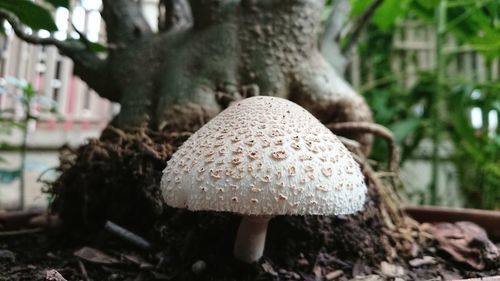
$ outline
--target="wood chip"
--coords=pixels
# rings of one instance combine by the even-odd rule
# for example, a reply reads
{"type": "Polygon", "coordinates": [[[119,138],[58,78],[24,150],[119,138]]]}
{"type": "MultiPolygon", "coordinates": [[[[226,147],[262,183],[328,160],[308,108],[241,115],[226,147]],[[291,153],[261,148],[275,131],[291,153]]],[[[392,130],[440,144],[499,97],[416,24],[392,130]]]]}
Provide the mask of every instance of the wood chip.
{"type": "Polygon", "coordinates": [[[383,277],[378,275],[364,275],[362,276],[356,276],[352,279],[349,280],[353,281],[384,281],[387,279],[383,277]]]}
{"type": "Polygon", "coordinates": [[[393,277],[391,278],[399,277],[403,276],[405,273],[405,271],[403,267],[397,265],[391,264],[387,262],[383,261],[380,266],[380,270],[382,274],[388,277],[393,277]]]}
{"type": "Polygon", "coordinates": [[[261,266],[263,270],[267,273],[268,273],[273,276],[278,276],[278,274],[270,264],[266,261],[267,262],[264,262],[261,266]]]}
{"type": "Polygon", "coordinates": [[[413,259],[409,261],[409,264],[413,267],[419,267],[424,265],[435,264],[436,262],[435,258],[434,258],[430,256],[423,256],[425,257],[413,259]]]}
{"type": "Polygon", "coordinates": [[[148,270],[154,268],[154,266],[145,260],[145,259],[138,255],[130,254],[122,254],[121,256],[126,260],[130,262],[139,266],[139,268],[148,270]]]}
{"type": "Polygon", "coordinates": [[[109,265],[114,264],[118,264],[119,262],[118,260],[96,249],[89,247],[84,247],[73,253],[75,256],[86,261],[92,262],[98,264],[104,264],[109,265]]]}
{"type": "Polygon", "coordinates": [[[319,266],[314,266],[313,270],[314,276],[315,274],[316,279],[321,279],[322,275],[323,276],[322,272],[322,268],[319,266]]]}
{"type": "Polygon", "coordinates": [[[89,277],[86,269],[85,266],[81,260],[82,259],[78,259],[78,264],[82,275],[85,281],[90,281],[90,278],[89,277]]]}
{"type": "Polygon", "coordinates": [[[325,276],[326,278],[326,280],[333,280],[338,278],[344,274],[345,273],[341,270],[337,270],[330,272],[325,276]]]}

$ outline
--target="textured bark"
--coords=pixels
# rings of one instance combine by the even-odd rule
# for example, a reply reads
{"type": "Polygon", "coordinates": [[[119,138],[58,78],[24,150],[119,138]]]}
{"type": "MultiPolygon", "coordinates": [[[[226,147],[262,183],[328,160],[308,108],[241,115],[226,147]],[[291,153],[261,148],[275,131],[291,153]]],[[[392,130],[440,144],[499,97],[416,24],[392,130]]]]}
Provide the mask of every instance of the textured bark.
{"type": "Polygon", "coordinates": [[[175,29],[189,28],[192,24],[191,9],[186,0],[160,0],[158,6],[159,10],[158,25],[158,30],[163,31],[175,29]]]}
{"type": "Polygon", "coordinates": [[[332,10],[326,23],[325,29],[321,37],[320,44],[320,49],[322,54],[325,58],[339,74],[343,74],[347,65],[347,59],[341,51],[339,40],[341,32],[349,18],[350,10],[350,5],[349,0],[336,0],[333,4],[332,10]]]}
{"type": "MultiPolygon", "coordinates": [[[[108,34],[115,34],[107,39],[114,46],[108,58],[113,83],[118,86],[121,98],[122,111],[115,121],[115,125],[121,127],[145,125],[158,129],[196,129],[226,106],[230,101],[256,94],[277,96],[291,99],[309,110],[324,122],[343,121],[371,121],[371,113],[365,102],[341,77],[320,54],[317,43],[320,30],[320,17],[323,6],[323,1],[292,0],[286,1],[211,1],[205,0],[191,2],[193,25],[181,24],[181,28],[173,28],[158,34],[153,34],[143,26],[143,20],[138,20],[137,7],[133,4],[120,6],[114,1],[105,1],[103,16],[107,24],[108,34]]],[[[189,22],[191,15],[185,12],[171,14],[184,15],[185,19],[172,22],[189,22]]],[[[362,144],[369,145],[370,141],[358,139],[362,144]]]]}
{"type": "MultiPolygon", "coordinates": [[[[371,113],[363,98],[354,91],[322,56],[318,47],[323,0],[192,0],[189,5],[185,0],[161,0],[160,33],[153,33],[142,14],[140,1],[126,0],[104,0],[101,14],[106,23],[108,53],[106,58],[100,58],[79,41],[76,46],[53,39],[33,38],[18,28],[16,32],[29,42],[55,45],[75,61],[75,72],[102,96],[121,104],[121,112],[113,121],[113,125],[124,128],[148,126],[153,129],[195,130],[233,101],[252,95],[272,95],[290,99],[305,107],[325,123],[353,121],[372,121],[371,113]]],[[[363,134],[351,135],[368,150],[372,140],[363,134]]],[[[340,17],[343,12],[332,14],[331,22],[342,21],[340,17]]]]}

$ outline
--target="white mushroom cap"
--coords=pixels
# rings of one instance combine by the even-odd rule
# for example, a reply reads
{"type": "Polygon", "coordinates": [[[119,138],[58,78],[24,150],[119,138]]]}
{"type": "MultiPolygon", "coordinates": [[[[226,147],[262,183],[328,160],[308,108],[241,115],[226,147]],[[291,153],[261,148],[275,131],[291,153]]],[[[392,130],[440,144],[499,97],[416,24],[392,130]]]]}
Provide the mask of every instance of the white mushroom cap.
{"type": "Polygon", "coordinates": [[[164,198],[167,204],[173,207],[200,210],[226,211],[248,215],[308,215],[350,214],[362,209],[367,189],[359,166],[348,151],[335,135],[306,110],[294,103],[281,98],[258,96],[237,102],[219,114],[190,137],[176,152],[168,162],[162,178],[161,186],[164,198]]]}

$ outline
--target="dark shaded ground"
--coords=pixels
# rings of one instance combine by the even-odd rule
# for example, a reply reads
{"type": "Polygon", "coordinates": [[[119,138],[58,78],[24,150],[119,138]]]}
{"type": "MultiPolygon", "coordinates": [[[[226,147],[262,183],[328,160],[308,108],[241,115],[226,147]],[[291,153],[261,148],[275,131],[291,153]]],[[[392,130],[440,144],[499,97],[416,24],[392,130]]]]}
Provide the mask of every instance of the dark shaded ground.
{"type": "Polygon", "coordinates": [[[500,274],[500,269],[481,272],[469,271],[465,265],[450,263],[451,258],[438,251],[433,240],[422,230],[421,226],[394,209],[394,203],[367,165],[365,171],[369,185],[369,198],[364,211],[354,216],[344,217],[278,217],[271,220],[264,258],[256,265],[243,264],[232,259],[232,247],[240,217],[231,214],[207,212],[192,212],[169,208],[162,204],[158,187],[161,173],[166,162],[177,146],[185,140],[189,134],[136,131],[126,133],[117,129],[109,128],[104,131],[100,140],[93,140],[76,151],[63,150],[60,169],[63,175],[48,190],[56,197],[51,209],[62,219],[62,228],[52,233],[19,234],[0,237],[0,280],[44,280],[46,270],[55,269],[68,280],[330,280],[335,272],[343,274],[334,280],[349,280],[356,276],[357,280],[383,280],[397,277],[406,280],[444,280],[462,277],[500,274]],[[156,248],[149,252],[138,250],[103,230],[103,224],[107,219],[138,233],[153,242],[156,248]],[[82,261],[72,254],[83,246],[91,246],[114,258],[112,263],[82,261]],[[426,256],[434,261],[416,266],[409,265],[426,256]]]}
{"type": "Polygon", "coordinates": [[[259,264],[251,265],[241,264],[231,258],[232,240],[226,239],[232,237],[238,220],[229,216],[216,216],[200,213],[190,217],[199,224],[195,230],[183,227],[169,238],[163,237],[164,245],[150,252],[138,250],[103,231],[98,233],[94,242],[90,245],[117,260],[116,264],[94,263],[81,260],[72,254],[82,246],[66,244],[59,234],[44,232],[3,236],[0,241],[0,280],[45,280],[46,270],[55,269],[68,280],[304,280],[329,280],[325,277],[335,271],[341,270],[343,275],[334,280],[394,280],[395,275],[404,280],[449,280],[462,277],[476,277],[500,274],[500,269],[484,271],[474,271],[463,265],[454,263],[443,253],[435,250],[431,241],[423,254],[433,256],[436,263],[412,267],[408,264],[408,260],[401,259],[393,264],[396,269],[381,269],[379,264],[374,264],[370,257],[360,258],[343,247],[328,249],[339,243],[327,245],[315,245],[314,240],[302,240],[304,233],[298,219],[277,219],[272,223],[265,256],[259,264]],[[14,254],[14,261],[6,253],[14,254]],[[279,242],[282,238],[287,242],[279,242]]]}

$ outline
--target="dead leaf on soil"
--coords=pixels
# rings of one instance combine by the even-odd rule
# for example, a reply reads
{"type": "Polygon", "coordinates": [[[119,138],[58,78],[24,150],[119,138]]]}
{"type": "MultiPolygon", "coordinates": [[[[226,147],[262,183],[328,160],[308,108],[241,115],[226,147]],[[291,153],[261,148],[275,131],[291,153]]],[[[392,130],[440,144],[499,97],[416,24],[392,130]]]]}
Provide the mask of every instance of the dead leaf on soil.
{"type": "Polygon", "coordinates": [[[391,264],[387,262],[383,261],[380,266],[380,270],[383,275],[385,276],[394,278],[395,277],[400,277],[404,275],[405,273],[405,271],[403,267],[397,265],[391,264]]]}
{"type": "Polygon", "coordinates": [[[450,254],[456,261],[465,263],[469,265],[474,269],[481,270],[485,269],[488,265],[492,265],[498,262],[500,258],[499,252],[497,248],[489,239],[485,231],[480,227],[472,222],[462,221],[463,222],[449,223],[438,223],[429,229],[432,234],[438,242],[440,248],[450,254]]]}
{"type": "Polygon", "coordinates": [[[96,249],[89,247],[84,247],[73,253],[75,256],[82,259],[93,263],[100,264],[110,265],[113,264],[118,264],[119,262],[118,260],[96,249]]]}

